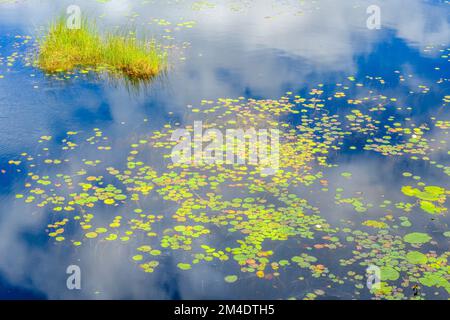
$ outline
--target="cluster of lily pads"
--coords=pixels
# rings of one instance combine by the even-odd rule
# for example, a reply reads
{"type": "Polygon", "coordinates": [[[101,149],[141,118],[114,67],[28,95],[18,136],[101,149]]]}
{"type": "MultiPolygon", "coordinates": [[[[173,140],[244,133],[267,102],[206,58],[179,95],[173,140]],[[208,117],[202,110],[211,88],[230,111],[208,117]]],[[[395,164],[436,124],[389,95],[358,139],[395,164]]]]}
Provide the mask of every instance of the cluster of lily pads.
{"type": "MultiPolygon", "coordinates": [[[[39,153],[33,155],[25,153],[9,161],[9,166],[28,171],[23,193],[15,195],[17,199],[52,215],[47,229],[49,237],[60,245],[77,247],[95,242],[116,242],[137,247],[129,260],[146,273],[156,272],[161,265],[161,257],[173,257],[180,272],[188,272],[199,264],[209,264],[218,269],[222,265],[233,265],[241,271],[225,274],[224,281],[231,283],[254,277],[256,281],[273,281],[288,272],[301,271],[295,281],[305,281],[305,270],[311,279],[319,279],[326,285],[298,298],[313,299],[325,294],[324,290],[340,290],[349,284],[353,286],[352,298],[368,293],[375,298],[395,299],[445,297],[450,295],[450,283],[448,213],[448,190],[444,185],[429,185],[409,171],[401,176],[411,182],[398,189],[399,196],[381,199],[379,204],[365,198],[363,193],[353,194],[340,186],[333,190],[331,174],[337,172],[340,177],[351,182],[355,173],[340,170],[336,156],[347,151],[374,154],[396,161],[420,161],[440,170],[448,182],[449,168],[438,162],[443,158],[432,155],[449,154],[446,140],[436,142],[430,132],[437,131],[448,134],[448,121],[434,118],[423,124],[417,124],[399,115],[388,116],[388,124],[382,124],[381,118],[388,105],[395,105],[397,100],[371,92],[370,97],[357,100],[346,99],[346,91],[356,80],[351,76],[345,87],[340,86],[337,92],[326,93],[321,85],[302,96],[289,92],[278,100],[234,99],[203,100],[200,106],[189,109],[194,120],[216,119],[208,122],[208,128],[220,129],[260,127],[280,129],[280,168],[272,175],[264,174],[258,165],[217,163],[172,163],[171,151],[177,142],[171,140],[172,132],[181,127],[193,130],[192,125],[169,121],[161,130],[141,134],[128,143],[128,152],[119,163],[110,159],[114,143],[98,128],[88,135],[72,131],[56,142],[52,136],[41,136],[39,153]],[[381,268],[381,287],[370,291],[366,287],[366,268],[372,265],[381,268]],[[411,223],[415,218],[438,222],[443,232],[428,234],[422,227],[411,223]],[[345,219],[331,222],[323,209],[348,213],[345,219]],[[327,108],[334,103],[346,103],[348,112],[332,114],[327,108]],[[415,285],[423,288],[415,296],[411,290],[415,285]],[[328,200],[332,207],[324,209],[316,198],[325,204],[328,200]],[[351,144],[356,138],[364,143],[351,144]],[[52,150],[54,141],[60,150],[52,150]]],[[[448,96],[444,96],[442,108],[447,107],[448,96]]],[[[245,143],[240,148],[249,148],[245,143]]]]}

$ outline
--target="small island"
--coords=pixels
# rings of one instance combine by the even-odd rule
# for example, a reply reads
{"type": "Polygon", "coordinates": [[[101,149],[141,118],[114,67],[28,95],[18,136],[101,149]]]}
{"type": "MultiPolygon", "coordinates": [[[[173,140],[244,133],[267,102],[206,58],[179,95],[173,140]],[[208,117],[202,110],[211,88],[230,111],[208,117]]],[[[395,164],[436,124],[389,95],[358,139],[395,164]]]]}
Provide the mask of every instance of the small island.
{"type": "Polygon", "coordinates": [[[66,26],[65,19],[61,18],[51,24],[48,33],[39,40],[39,51],[36,61],[37,66],[48,73],[67,72],[77,69],[92,68],[99,71],[107,71],[114,75],[121,75],[132,80],[149,80],[162,72],[167,66],[166,53],[158,47],[154,41],[139,40],[129,34],[123,35],[109,33],[101,36],[94,24],[84,19],[78,29],[71,29],[66,26]]]}

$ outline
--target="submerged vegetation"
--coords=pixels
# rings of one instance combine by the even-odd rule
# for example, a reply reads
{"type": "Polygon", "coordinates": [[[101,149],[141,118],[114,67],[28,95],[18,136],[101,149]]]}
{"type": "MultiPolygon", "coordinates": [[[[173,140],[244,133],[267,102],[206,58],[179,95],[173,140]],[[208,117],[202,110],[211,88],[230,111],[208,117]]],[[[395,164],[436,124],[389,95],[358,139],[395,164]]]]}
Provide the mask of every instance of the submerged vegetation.
{"type": "Polygon", "coordinates": [[[95,27],[84,18],[79,29],[68,29],[64,19],[59,19],[51,25],[48,34],[40,40],[37,62],[38,66],[45,71],[50,73],[71,71],[77,68],[91,67],[99,71],[105,70],[115,74],[124,74],[128,79],[147,80],[153,78],[166,68],[166,55],[153,41],[147,42],[129,35],[108,34],[102,38],[95,27]]]}

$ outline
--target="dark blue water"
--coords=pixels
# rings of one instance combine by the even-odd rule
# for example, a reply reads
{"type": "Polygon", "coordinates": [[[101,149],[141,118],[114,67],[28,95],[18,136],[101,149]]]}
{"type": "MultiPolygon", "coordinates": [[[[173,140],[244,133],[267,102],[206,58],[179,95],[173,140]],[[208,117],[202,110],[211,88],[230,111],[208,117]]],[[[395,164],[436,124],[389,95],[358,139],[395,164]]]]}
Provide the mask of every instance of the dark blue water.
{"type": "MultiPolygon", "coordinates": [[[[79,299],[155,299],[263,298],[272,299],[305,298],[370,299],[376,297],[365,288],[366,277],[354,278],[347,271],[363,275],[366,266],[354,247],[343,240],[350,235],[342,229],[363,230],[376,237],[380,230],[361,225],[366,220],[385,221],[392,237],[403,237],[406,233],[421,232],[432,236],[431,244],[398,250],[417,251],[446,260],[438,269],[425,265],[420,267],[421,278],[428,269],[449,282],[448,262],[449,240],[442,234],[449,230],[448,210],[433,216],[416,207],[410,212],[380,206],[386,198],[394,203],[407,201],[400,188],[415,182],[402,174],[409,171],[427,185],[439,186],[449,191],[448,129],[436,126],[437,121],[450,121],[446,98],[450,93],[450,7],[448,1],[398,0],[378,3],[381,9],[381,30],[368,30],[366,8],[375,1],[208,1],[181,1],[111,1],[103,3],[94,1],[52,1],[0,3],[0,191],[0,299],[79,299]],[[48,236],[47,225],[62,218],[49,210],[27,204],[14,196],[25,192],[29,173],[45,175],[53,171],[39,159],[34,167],[28,166],[22,153],[32,156],[46,154],[52,159],[69,159],[71,164],[64,167],[64,173],[79,171],[85,159],[100,159],[103,163],[93,171],[100,175],[102,165],[124,168],[130,145],[168,124],[192,125],[197,116],[189,110],[201,107],[201,100],[234,99],[280,99],[287,92],[306,98],[295,107],[306,112],[283,115],[279,118],[295,127],[302,124],[302,113],[314,119],[310,127],[318,126],[324,115],[340,117],[348,133],[347,116],[356,108],[371,119],[362,126],[375,122],[377,128],[369,137],[360,130],[344,138],[339,150],[329,151],[328,162],[337,166],[326,168],[314,167],[313,172],[322,171],[329,191],[319,190],[325,185],[292,186],[289,191],[308,201],[331,226],[343,243],[332,251],[316,250],[312,245],[325,242],[321,233],[316,241],[294,236],[282,243],[266,240],[264,248],[275,251],[274,261],[306,253],[314,256],[343,282],[334,282],[330,277],[314,277],[310,271],[292,265],[277,276],[261,279],[251,272],[240,272],[237,261],[202,263],[185,272],[176,268],[179,262],[192,260],[189,251],[165,249],[159,259],[160,265],[154,273],[143,273],[131,258],[137,247],[146,243],[141,235],[124,244],[87,242],[76,248],[68,242],[58,243],[48,236]],[[151,35],[168,49],[170,67],[165,75],[137,89],[107,78],[81,74],[64,79],[46,75],[30,62],[36,49],[35,41],[51,20],[60,15],[69,4],[77,4],[103,29],[135,27],[139,34],[151,35]],[[403,127],[426,126],[427,145],[437,147],[425,154],[432,160],[418,160],[366,150],[367,140],[385,137],[396,121],[403,127]],[[69,291],[66,286],[66,268],[74,263],[82,269],[82,290],[69,291]],[[335,203],[336,188],[345,189],[343,198],[361,197],[364,204],[372,203],[365,212],[355,211],[352,205],[335,203]],[[113,151],[104,154],[87,142],[96,128],[102,131],[113,151]],[[79,132],[74,139],[81,146],[68,155],[61,150],[68,131],[79,132]],[[313,89],[323,90],[317,97],[324,108],[308,108],[313,89]],[[239,281],[230,285],[222,279],[229,274],[239,275],[239,281]],[[401,217],[407,216],[412,225],[409,229],[398,227],[401,217]],[[349,270],[339,260],[359,256],[349,270]],[[51,136],[47,151],[39,141],[43,136],[51,136]],[[195,20],[192,29],[177,24],[195,20]],[[343,178],[341,172],[352,172],[352,179],[343,178]],[[159,24],[155,19],[166,19],[171,25],[159,24]],[[345,92],[345,98],[335,97],[336,92],[345,92]],[[361,104],[352,105],[349,101],[361,99],[361,104]],[[22,158],[19,165],[8,163],[22,158]]],[[[176,208],[176,204],[151,198],[144,209],[169,219],[156,229],[162,237],[176,208]]],[[[402,295],[388,294],[380,298],[412,298],[412,285],[418,281],[405,268],[400,279],[388,283],[402,295]]],[[[216,225],[206,242],[218,248],[236,245],[235,237],[216,225]]],[[[449,299],[448,288],[420,283],[422,299],[449,299]]],[[[118,213],[126,217],[131,208],[96,208],[91,210],[102,223],[118,213]]],[[[147,149],[146,160],[158,170],[164,169],[164,161],[147,149]]],[[[69,230],[75,236],[83,230],[71,223],[69,230]]],[[[389,144],[393,145],[405,138],[395,136],[389,144]]],[[[208,113],[205,118],[214,123],[217,119],[208,113]]],[[[440,205],[445,209],[449,207],[446,198],[440,205]]],[[[323,139],[319,130],[314,139],[323,139]]],[[[364,247],[362,235],[358,247],[364,247]]],[[[298,136],[306,133],[298,128],[298,136]]],[[[267,198],[275,204],[279,200],[267,198]]]]}

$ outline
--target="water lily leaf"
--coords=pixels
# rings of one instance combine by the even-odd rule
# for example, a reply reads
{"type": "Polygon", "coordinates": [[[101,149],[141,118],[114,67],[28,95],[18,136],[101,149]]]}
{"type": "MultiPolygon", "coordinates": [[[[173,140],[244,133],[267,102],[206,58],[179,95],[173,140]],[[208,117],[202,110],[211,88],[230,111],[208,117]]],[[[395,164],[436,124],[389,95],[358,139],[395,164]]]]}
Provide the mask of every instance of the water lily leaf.
{"type": "Polygon", "coordinates": [[[92,238],[90,239],[95,238],[99,235],[95,232],[88,232],[90,233],[86,233],[85,236],[88,238],[92,238]]]}
{"type": "Polygon", "coordinates": [[[407,261],[413,264],[423,264],[427,263],[428,259],[426,255],[420,252],[416,251],[410,251],[406,256],[407,261]]]}
{"type": "Polygon", "coordinates": [[[178,263],[177,266],[179,269],[184,270],[189,270],[193,267],[190,264],[186,263],[178,263]]]}
{"type": "Polygon", "coordinates": [[[383,267],[381,267],[381,280],[385,281],[389,280],[393,281],[397,280],[400,276],[400,274],[398,271],[391,267],[387,266],[383,267]]]}
{"type": "Polygon", "coordinates": [[[235,275],[229,275],[224,278],[227,283],[233,283],[237,281],[238,277],[235,275]]]}

